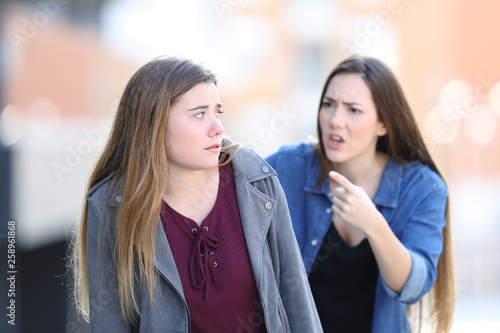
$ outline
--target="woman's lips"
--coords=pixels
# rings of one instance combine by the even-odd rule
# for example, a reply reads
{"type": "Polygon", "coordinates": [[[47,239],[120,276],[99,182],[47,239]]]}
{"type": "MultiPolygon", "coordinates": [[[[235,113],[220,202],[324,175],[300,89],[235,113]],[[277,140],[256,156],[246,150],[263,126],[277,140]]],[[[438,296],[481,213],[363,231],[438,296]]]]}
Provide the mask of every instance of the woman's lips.
{"type": "Polygon", "coordinates": [[[339,149],[344,143],[344,139],[339,135],[334,134],[330,134],[328,137],[328,144],[329,148],[334,149],[339,149]]]}
{"type": "Polygon", "coordinates": [[[215,144],[209,147],[205,148],[205,150],[212,152],[220,152],[221,145],[219,144],[215,144]]]}

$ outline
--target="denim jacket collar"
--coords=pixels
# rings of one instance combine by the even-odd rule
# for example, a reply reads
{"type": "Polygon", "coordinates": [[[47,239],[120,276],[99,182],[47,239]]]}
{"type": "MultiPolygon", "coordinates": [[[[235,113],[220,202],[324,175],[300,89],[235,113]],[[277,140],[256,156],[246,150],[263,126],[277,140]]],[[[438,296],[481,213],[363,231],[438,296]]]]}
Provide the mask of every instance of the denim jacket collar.
{"type": "Polygon", "coordinates": [[[389,157],[389,160],[382,177],[381,183],[377,192],[373,200],[374,204],[389,208],[396,208],[400,194],[401,183],[403,171],[403,166],[399,164],[391,157],[389,157]]]}
{"type": "Polygon", "coordinates": [[[317,163],[316,159],[319,159],[319,156],[316,154],[313,159],[311,166],[310,172],[307,177],[304,187],[304,191],[307,193],[311,192],[312,193],[323,194],[328,195],[330,192],[330,188],[328,178],[323,181],[320,185],[313,190],[318,180],[321,170],[321,163],[317,163]]]}

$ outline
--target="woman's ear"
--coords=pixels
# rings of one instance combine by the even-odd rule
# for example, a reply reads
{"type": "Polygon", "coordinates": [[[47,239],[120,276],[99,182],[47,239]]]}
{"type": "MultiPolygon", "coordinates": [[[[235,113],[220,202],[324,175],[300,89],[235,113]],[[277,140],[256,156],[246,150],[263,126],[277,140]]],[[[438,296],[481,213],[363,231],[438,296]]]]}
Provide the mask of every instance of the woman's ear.
{"type": "Polygon", "coordinates": [[[380,122],[379,123],[379,128],[377,132],[377,135],[381,137],[387,134],[387,129],[384,123],[380,122]]]}

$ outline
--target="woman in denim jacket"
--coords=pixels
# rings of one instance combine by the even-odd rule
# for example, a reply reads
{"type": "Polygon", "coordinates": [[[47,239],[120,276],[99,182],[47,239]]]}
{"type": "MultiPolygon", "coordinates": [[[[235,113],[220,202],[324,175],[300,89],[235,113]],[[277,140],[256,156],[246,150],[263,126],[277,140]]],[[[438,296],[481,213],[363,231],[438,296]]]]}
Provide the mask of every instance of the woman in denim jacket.
{"type": "Polygon", "coordinates": [[[265,161],[249,150],[238,146],[223,138],[224,129],[221,124],[222,106],[219,99],[214,74],[187,60],[172,58],[159,58],[145,65],[135,73],[127,85],[120,102],[110,138],[90,178],[88,192],[74,246],[73,261],[77,306],[89,323],[92,332],[298,332],[322,332],[320,323],[292,227],[286,200],[275,173],[265,161]]]}
{"type": "Polygon", "coordinates": [[[266,159],[276,171],[287,197],[295,233],[299,244],[311,287],[325,332],[410,332],[412,327],[420,332],[424,316],[429,315],[429,322],[437,332],[447,332],[451,327],[455,298],[448,206],[448,193],[446,185],[426,148],[400,86],[395,77],[386,66],[376,59],[353,56],[340,63],[327,78],[321,97],[318,118],[318,144],[302,144],[284,147],[266,159]],[[424,311],[422,297],[429,295],[429,308],[424,311]]]}

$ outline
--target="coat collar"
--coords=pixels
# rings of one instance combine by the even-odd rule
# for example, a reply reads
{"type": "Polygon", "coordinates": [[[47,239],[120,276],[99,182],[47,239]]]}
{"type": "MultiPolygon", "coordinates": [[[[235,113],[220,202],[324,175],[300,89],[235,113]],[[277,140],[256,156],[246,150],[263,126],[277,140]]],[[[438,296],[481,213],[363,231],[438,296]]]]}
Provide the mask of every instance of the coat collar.
{"type": "Polygon", "coordinates": [[[156,261],[155,265],[157,269],[162,275],[165,280],[173,286],[184,299],[184,295],[181,281],[169,243],[165,233],[161,219],[158,217],[156,230],[155,241],[155,251],[156,261]]]}
{"type": "Polygon", "coordinates": [[[121,194],[122,190],[121,191],[122,185],[119,178],[115,177],[116,173],[117,172],[113,171],[106,177],[97,183],[88,191],[86,196],[87,200],[96,192],[96,190],[100,188],[107,189],[106,191],[100,191],[99,195],[103,195],[104,197],[99,199],[105,201],[111,206],[115,206],[120,203],[122,198],[121,194]],[[102,186],[110,181],[112,183],[102,186]],[[102,194],[100,192],[104,192],[102,194]]]}
{"type": "Polygon", "coordinates": [[[259,156],[248,149],[243,148],[237,152],[232,161],[234,176],[236,194],[242,227],[250,261],[257,288],[260,290],[261,282],[263,278],[262,257],[262,253],[265,241],[274,215],[277,219],[285,216],[276,216],[277,206],[278,208],[277,193],[279,184],[277,180],[269,179],[277,173],[259,156]]]}
{"type": "MultiPolygon", "coordinates": [[[[236,149],[229,152],[229,155],[233,157],[232,161],[234,172],[239,172],[244,178],[250,182],[253,182],[276,175],[276,171],[263,159],[259,156],[252,150],[246,147],[240,146],[238,151],[236,149]]],[[[231,141],[228,139],[224,139],[223,146],[231,145],[231,141]]]]}

